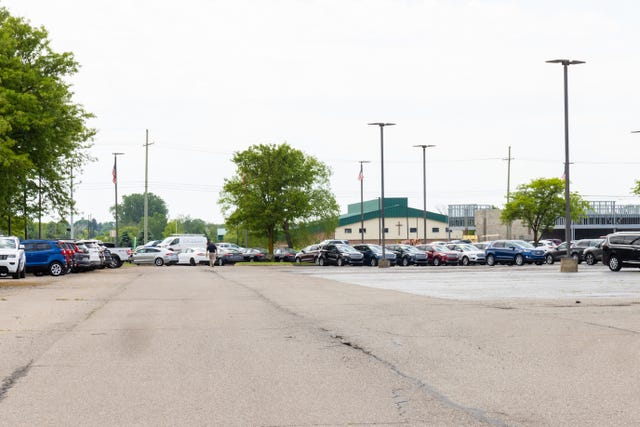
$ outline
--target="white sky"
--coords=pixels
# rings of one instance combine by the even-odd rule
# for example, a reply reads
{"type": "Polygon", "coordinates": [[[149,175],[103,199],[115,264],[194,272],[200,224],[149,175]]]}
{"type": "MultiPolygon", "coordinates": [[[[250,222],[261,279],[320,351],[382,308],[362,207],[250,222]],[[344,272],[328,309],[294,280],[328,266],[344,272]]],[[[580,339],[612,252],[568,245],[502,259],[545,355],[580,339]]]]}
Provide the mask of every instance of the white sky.
{"type": "Polygon", "coordinates": [[[46,26],[54,51],[72,51],[82,68],[73,80],[76,101],[98,117],[89,124],[99,130],[91,152],[97,159],[77,179],[75,194],[80,215],[108,222],[115,195],[111,177],[114,151],[127,153],[119,158],[119,195],[144,192],[145,128],[150,132],[149,190],[166,200],[172,217],[187,215],[213,222],[224,221],[217,203],[224,179],[234,175],[232,154],[257,143],[287,143],[328,164],[333,170],[332,189],[344,214],[347,204],[360,201],[359,160],[373,161],[365,167],[364,198],[372,199],[380,196],[380,130],[366,123],[384,121],[398,124],[385,129],[385,197],[408,197],[411,207],[422,208],[422,151],[415,144],[437,144],[427,151],[427,209],[445,213],[448,204],[472,203],[502,205],[507,191],[507,147],[512,146],[511,189],[538,177],[561,177],[564,165],[563,67],[544,61],[559,58],[584,60],[588,63],[569,67],[571,186],[589,200],[616,200],[623,203],[640,203],[630,191],[640,174],[640,134],[629,133],[640,128],[640,58],[638,54],[640,3],[633,1],[577,1],[252,0],[106,0],[0,0],[14,16],[26,17],[33,26],[46,26]]]}

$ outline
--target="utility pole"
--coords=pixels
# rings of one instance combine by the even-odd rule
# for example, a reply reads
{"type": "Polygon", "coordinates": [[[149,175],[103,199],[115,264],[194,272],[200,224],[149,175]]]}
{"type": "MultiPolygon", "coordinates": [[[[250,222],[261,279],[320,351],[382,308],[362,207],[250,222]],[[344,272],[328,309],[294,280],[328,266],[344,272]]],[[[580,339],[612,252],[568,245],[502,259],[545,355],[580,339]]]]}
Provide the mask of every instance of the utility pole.
{"type": "Polygon", "coordinates": [[[70,239],[74,239],[75,238],[74,229],[74,221],[73,212],[74,208],[73,189],[73,168],[71,168],[70,179],[70,193],[71,197],[70,210],[70,239]]]}
{"type": "Polygon", "coordinates": [[[114,164],[112,172],[112,180],[114,185],[115,193],[115,245],[118,246],[119,244],[118,221],[118,193],[117,188],[118,190],[117,181],[117,155],[122,155],[125,153],[118,152],[114,152],[114,164]]]}
{"type": "MultiPolygon", "coordinates": [[[[508,149],[508,156],[509,157],[502,159],[507,161],[508,166],[507,181],[507,205],[510,201],[510,168],[511,160],[515,160],[511,156],[511,146],[509,146],[508,149]]],[[[506,237],[507,239],[511,239],[511,222],[509,222],[506,227],[506,237]]]]}
{"type": "Polygon", "coordinates": [[[148,243],[148,147],[154,143],[150,143],[148,138],[149,132],[146,128],[146,141],[144,145],[145,147],[145,180],[144,203],[144,212],[143,217],[144,227],[143,236],[144,244],[148,243]]]}

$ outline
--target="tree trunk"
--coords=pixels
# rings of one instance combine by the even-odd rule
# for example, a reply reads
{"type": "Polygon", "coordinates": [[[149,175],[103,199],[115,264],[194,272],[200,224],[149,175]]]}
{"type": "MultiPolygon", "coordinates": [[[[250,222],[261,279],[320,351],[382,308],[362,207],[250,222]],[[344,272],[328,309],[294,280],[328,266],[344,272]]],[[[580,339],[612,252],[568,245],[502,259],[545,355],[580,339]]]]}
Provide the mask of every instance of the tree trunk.
{"type": "Polygon", "coordinates": [[[290,221],[286,220],[283,225],[283,229],[285,236],[286,241],[289,248],[293,248],[293,244],[289,227],[289,222],[290,221]]]}
{"type": "Polygon", "coordinates": [[[274,227],[269,227],[268,232],[268,252],[270,257],[272,257],[274,252],[274,227]]]}

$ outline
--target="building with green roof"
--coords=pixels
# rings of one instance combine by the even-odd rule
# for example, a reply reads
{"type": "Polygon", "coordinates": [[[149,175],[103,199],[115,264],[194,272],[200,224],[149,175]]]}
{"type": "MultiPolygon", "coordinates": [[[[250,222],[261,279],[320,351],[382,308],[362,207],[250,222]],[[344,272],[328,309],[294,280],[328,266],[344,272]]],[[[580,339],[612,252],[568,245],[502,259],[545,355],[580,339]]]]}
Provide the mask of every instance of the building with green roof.
{"type": "MultiPolygon", "coordinates": [[[[348,205],[348,212],[340,216],[338,226],[335,231],[335,239],[342,239],[357,242],[363,240],[370,243],[378,243],[381,239],[381,226],[380,203],[379,199],[363,201],[362,208],[360,202],[348,205]],[[361,231],[361,217],[365,223],[361,231]]],[[[424,234],[424,219],[423,210],[409,207],[407,198],[385,198],[384,212],[385,220],[385,241],[389,243],[401,241],[422,241],[424,234]]],[[[460,231],[448,233],[448,216],[427,211],[427,241],[446,240],[453,238],[459,238],[460,231]]]]}

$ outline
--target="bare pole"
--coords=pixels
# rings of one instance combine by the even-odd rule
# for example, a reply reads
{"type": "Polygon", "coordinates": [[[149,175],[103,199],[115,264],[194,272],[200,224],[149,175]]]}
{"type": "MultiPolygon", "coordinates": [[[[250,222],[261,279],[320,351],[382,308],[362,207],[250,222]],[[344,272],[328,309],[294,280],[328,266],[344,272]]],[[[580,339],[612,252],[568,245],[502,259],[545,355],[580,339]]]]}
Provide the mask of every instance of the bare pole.
{"type": "Polygon", "coordinates": [[[426,244],[427,242],[427,219],[426,196],[426,149],[434,147],[437,145],[431,145],[423,144],[421,145],[415,145],[413,147],[422,148],[423,160],[423,243],[426,244]]]}
{"type": "Polygon", "coordinates": [[[117,156],[125,154],[118,152],[113,152],[114,158],[113,174],[112,172],[115,192],[115,241],[116,247],[119,243],[118,222],[118,194],[117,187],[118,189],[117,182],[118,182],[117,175],[117,156]]]}
{"type": "Polygon", "coordinates": [[[370,161],[362,160],[359,161],[360,165],[360,171],[358,177],[360,181],[360,194],[361,198],[360,203],[360,213],[361,225],[360,229],[361,235],[361,243],[364,243],[364,224],[363,201],[363,183],[364,179],[363,170],[363,163],[370,163],[370,161]]]}
{"type": "Polygon", "coordinates": [[[148,243],[148,147],[154,143],[149,143],[149,138],[148,140],[149,132],[146,128],[146,141],[144,145],[145,147],[145,183],[144,198],[143,231],[143,236],[144,244],[148,243]]]}
{"type": "MultiPolygon", "coordinates": [[[[510,166],[511,162],[514,158],[511,157],[511,146],[509,146],[508,149],[508,157],[504,159],[502,159],[507,161],[508,168],[507,173],[507,205],[510,201],[510,166]]],[[[511,223],[510,221],[507,225],[506,230],[506,237],[507,239],[511,239],[511,223]]]]}

